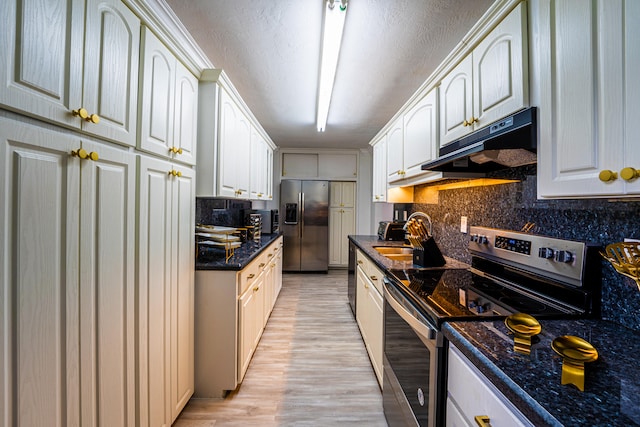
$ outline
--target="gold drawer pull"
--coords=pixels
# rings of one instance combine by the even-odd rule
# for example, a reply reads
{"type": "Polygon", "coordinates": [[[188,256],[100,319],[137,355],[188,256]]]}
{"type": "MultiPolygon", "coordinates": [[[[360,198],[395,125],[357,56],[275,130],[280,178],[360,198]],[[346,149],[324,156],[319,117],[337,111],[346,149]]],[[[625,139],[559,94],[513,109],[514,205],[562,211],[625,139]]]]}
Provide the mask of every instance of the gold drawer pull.
{"type": "Polygon", "coordinates": [[[253,287],[253,292],[255,292],[259,291],[259,287],[255,287],[254,289],[253,287]]]}
{"type": "Polygon", "coordinates": [[[599,174],[599,179],[603,182],[609,182],[613,181],[617,179],[618,175],[617,173],[610,170],[602,170],[599,174]]]}
{"type": "Polygon", "coordinates": [[[259,268],[261,268],[265,266],[267,264],[263,263],[260,263],[259,266],[259,268]]]}
{"type": "Polygon", "coordinates": [[[640,171],[635,169],[636,168],[629,167],[625,167],[620,171],[620,175],[622,179],[626,181],[630,181],[640,177],[640,171]]]}
{"type": "Polygon", "coordinates": [[[249,274],[247,278],[249,280],[254,278],[255,276],[255,274],[249,274]]]}
{"type": "Polygon", "coordinates": [[[379,280],[378,279],[377,276],[370,276],[371,279],[375,281],[379,280]]]}

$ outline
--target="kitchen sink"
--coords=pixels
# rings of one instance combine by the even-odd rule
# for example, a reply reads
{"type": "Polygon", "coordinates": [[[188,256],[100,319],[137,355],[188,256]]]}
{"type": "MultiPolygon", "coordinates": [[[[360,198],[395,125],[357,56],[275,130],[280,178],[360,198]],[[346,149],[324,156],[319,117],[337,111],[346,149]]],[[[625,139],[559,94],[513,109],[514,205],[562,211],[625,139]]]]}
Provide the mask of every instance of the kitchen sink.
{"type": "Polygon", "coordinates": [[[382,255],[392,260],[397,261],[413,261],[413,248],[408,246],[374,246],[373,248],[382,255]]]}

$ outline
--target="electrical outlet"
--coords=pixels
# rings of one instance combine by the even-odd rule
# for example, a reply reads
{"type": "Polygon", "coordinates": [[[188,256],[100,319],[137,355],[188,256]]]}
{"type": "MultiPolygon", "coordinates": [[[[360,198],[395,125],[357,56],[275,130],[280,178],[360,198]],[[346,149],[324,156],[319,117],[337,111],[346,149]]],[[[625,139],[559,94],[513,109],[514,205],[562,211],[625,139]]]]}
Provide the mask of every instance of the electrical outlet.
{"type": "Polygon", "coordinates": [[[466,234],[467,232],[467,217],[465,216],[461,216],[460,230],[461,232],[466,234]]]}

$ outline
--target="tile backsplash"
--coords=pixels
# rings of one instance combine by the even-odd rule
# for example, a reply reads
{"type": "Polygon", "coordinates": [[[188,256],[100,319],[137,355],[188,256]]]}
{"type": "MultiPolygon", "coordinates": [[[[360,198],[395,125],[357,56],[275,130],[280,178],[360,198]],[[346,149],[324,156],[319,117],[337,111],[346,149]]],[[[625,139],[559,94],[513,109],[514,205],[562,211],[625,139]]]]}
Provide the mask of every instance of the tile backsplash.
{"type": "MultiPolygon", "coordinates": [[[[536,190],[536,166],[532,165],[500,172],[495,175],[517,179],[521,182],[499,185],[440,191],[438,204],[420,203],[421,195],[427,186],[414,187],[414,204],[395,204],[393,210],[421,211],[427,213],[433,219],[433,234],[443,254],[470,263],[470,257],[467,247],[468,234],[460,233],[461,216],[467,216],[469,226],[476,225],[515,230],[519,230],[528,222],[536,223],[532,232],[559,238],[592,242],[603,246],[629,238],[640,239],[640,201],[619,201],[603,199],[538,200],[536,190]]],[[[640,293],[634,281],[619,274],[605,261],[601,260],[603,285],[602,294],[602,317],[619,323],[634,330],[640,330],[640,293]]]]}

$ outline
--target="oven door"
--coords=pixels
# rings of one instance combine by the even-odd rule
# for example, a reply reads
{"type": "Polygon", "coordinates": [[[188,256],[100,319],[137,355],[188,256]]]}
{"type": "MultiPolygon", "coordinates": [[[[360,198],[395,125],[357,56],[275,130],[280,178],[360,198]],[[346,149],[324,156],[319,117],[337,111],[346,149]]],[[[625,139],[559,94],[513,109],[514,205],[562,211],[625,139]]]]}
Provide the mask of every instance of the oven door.
{"type": "Polygon", "coordinates": [[[389,426],[431,426],[442,425],[444,421],[444,407],[442,395],[444,388],[445,374],[443,340],[442,334],[432,325],[427,320],[395,286],[390,279],[384,277],[384,361],[383,404],[385,416],[389,426]]]}

